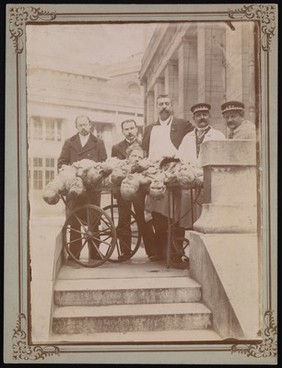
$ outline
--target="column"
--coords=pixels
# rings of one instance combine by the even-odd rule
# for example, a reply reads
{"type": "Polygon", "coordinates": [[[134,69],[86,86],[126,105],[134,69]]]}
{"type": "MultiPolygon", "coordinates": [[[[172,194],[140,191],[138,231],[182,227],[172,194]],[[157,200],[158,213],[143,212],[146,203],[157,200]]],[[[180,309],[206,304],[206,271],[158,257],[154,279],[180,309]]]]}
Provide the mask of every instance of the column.
{"type": "MultiPolygon", "coordinates": [[[[147,84],[145,83],[142,85],[141,85],[143,96],[143,108],[144,106],[143,113],[144,115],[143,122],[145,128],[148,124],[147,117],[147,84]]],[[[138,125],[138,120],[137,123],[138,125]]]]}
{"type": "Polygon", "coordinates": [[[229,28],[227,28],[226,33],[226,100],[237,100],[242,101],[243,97],[243,87],[242,58],[243,55],[242,50],[242,26],[239,22],[235,24],[235,30],[233,31],[229,28]]]}
{"type": "Polygon", "coordinates": [[[152,123],[155,121],[154,116],[155,107],[154,96],[154,92],[152,91],[148,91],[146,97],[146,123],[147,125],[152,123]]]}
{"type": "Polygon", "coordinates": [[[199,24],[197,25],[198,33],[198,47],[197,51],[198,77],[198,101],[206,101],[206,69],[205,71],[206,66],[206,62],[205,41],[205,25],[203,24],[199,24]]]}
{"type": "Polygon", "coordinates": [[[174,115],[179,116],[178,101],[179,92],[178,83],[178,65],[177,61],[169,61],[165,69],[165,94],[169,95],[171,97],[173,104],[174,115]]]}
{"type": "MultiPolygon", "coordinates": [[[[154,100],[154,105],[155,107],[156,99],[159,95],[160,95],[165,93],[164,80],[164,78],[157,78],[157,79],[154,85],[154,96],[155,102],[154,100]]],[[[154,107],[154,121],[156,121],[158,117],[156,109],[154,107]]]]}
{"type": "Polygon", "coordinates": [[[187,107],[188,93],[188,81],[189,77],[188,73],[189,61],[189,44],[187,40],[188,39],[183,38],[183,41],[180,46],[178,52],[178,73],[179,99],[178,101],[179,117],[183,118],[187,117],[188,111],[187,107]]]}

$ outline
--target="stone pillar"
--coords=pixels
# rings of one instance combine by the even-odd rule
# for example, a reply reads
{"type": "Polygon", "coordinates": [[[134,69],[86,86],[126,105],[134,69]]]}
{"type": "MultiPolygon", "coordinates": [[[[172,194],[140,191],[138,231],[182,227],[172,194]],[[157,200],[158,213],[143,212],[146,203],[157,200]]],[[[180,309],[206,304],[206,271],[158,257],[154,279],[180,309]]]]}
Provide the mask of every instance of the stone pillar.
{"type": "Polygon", "coordinates": [[[235,25],[235,31],[230,30],[232,29],[227,28],[226,33],[226,94],[226,100],[237,100],[242,101],[243,97],[243,90],[242,86],[243,82],[242,63],[242,26],[239,21],[235,25]]]}
{"type": "Polygon", "coordinates": [[[189,71],[188,67],[189,61],[189,44],[187,39],[183,38],[183,41],[180,46],[178,52],[178,75],[179,97],[179,101],[178,105],[179,111],[179,116],[182,118],[186,116],[187,116],[188,112],[187,102],[188,98],[188,91],[189,71]]]}
{"type": "Polygon", "coordinates": [[[205,180],[204,189],[204,202],[201,215],[194,225],[194,230],[204,233],[257,233],[257,195],[256,172],[256,154],[255,141],[223,140],[225,141],[214,141],[206,142],[202,145],[201,154],[201,163],[204,168],[204,176],[205,180]]]}
{"type": "Polygon", "coordinates": [[[198,101],[202,101],[205,102],[206,100],[206,61],[207,63],[206,57],[205,42],[206,32],[206,28],[204,24],[199,23],[197,26],[198,32],[198,47],[197,51],[198,79],[198,101]]]}
{"type": "MultiPolygon", "coordinates": [[[[142,86],[141,84],[143,96],[143,98],[144,115],[143,122],[145,128],[149,123],[147,120],[147,85],[145,82],[142,86]]],[[[138,122],[137,123],[138,125],[138,122]]]]}
{"type": "Polygon", "coordinates": [[[256,150],[255,141],[224,140],[222,141],[209,141],[202,144],[201,151],[201,162],[204,169],[204,202],[201,215],[194,225],[195,231],[189,232],[190,244],[190,275],[201,284],[203,302],[213,311],[213,327],[222,338],[241,338],[256,339],[262,327],[260,312],[261,291],[260,287],[259,262],[260,257],[259,248],[257,222],[258,213],[257,209],[256,150]]]}
{"type": "Polygon", "coordinates": [[[190,110],[191,106],[198,102],[198,66],[197,43],[197,39],[194,35],[189,38],[184,37],[180,46],[178,50],[178,67],[179,101],[179,117],[186,119],[191,119],[191,112],[190,110]]]}
{"type": "Polygon", "coordinates": [[[178,65],[176,61],[169,61],[165,69],[165,94],[169,95],[171,97],[173,104],[174,115],[179,116],[178,101],[179,92],[178,83],[178,65]]]}
{"type": "Polygon", "coordinates": [[[154,98],[154,94],[152,91],[148,91],[146,97],[146,123],[147,125],[152,123],[155,121],[154,118],[155,105],[154,98]]]}
{"type": "MultiPolygon", "coordinates": [[[[165,93],[164,80],[163,78],[157,78],[156,82],[154,86],[154,105],[155,107],[156,102],[156,98],[160,95],[165,93]]],[[[156,121],[158,119],[158,115],[156,110],[154,107],[154,121],[156,121]]]]}

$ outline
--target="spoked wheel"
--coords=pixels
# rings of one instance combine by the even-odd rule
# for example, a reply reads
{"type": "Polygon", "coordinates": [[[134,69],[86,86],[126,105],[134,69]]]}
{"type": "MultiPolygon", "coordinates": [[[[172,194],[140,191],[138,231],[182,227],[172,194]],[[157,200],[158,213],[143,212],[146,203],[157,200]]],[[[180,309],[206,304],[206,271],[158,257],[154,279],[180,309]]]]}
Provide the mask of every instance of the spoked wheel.
{"type": "Polygon", "coordinates": [[[72,260],[84,267],[97,267],[103,264],[109,259],[115,248],[116,242],[116,232],[115,227],[109,215],[100,208],[91,204],[89,204],[73,210],[67,218],[63,228],[63,243],[67,253],[69,260],[72,260]]]}
{"type": "MultiPolygon", "coordinates": [[[[141,234],[139,230],[139,227],[137,222],[135,213],[131,210],[131,219],[130,223],[131,233],[131,247],[130,252],[124,253],[122,251],[120,241],[117,236],[116,246],[114,251],[111,255],[109,259],[110,262],[120,262],[125,261],[129,259],[135,255],[139,248],[141,241],[141,234]]],[[[110,217],[116,228],[118,224],[118,205],[114,205],[110,205],[103,208],[103,209],[110,217]]]]}

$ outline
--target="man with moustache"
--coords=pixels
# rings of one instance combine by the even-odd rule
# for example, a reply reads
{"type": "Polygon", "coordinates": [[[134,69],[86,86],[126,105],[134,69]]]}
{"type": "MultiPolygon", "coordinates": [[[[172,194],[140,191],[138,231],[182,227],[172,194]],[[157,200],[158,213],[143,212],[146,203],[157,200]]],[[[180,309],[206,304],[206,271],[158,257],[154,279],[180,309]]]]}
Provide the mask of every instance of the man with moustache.
{"type": "MultiPolygon", "coordinates": [[[[121,252],[118,258],[121,261],[129,259],[131,250],[131,208],[133,203],[133,205],[139,229],[143,239],[146,253],[150,258],[154,253],[153,249],[154,245],[154,235],[151,222],[145,222],[144,211],[145,192],[144,194],[140,189],[136,194],[136,196],[133,201],[123,199],[119,191],[116,195],[119,216],[117,229],[117,236],[120,244],[121,252]]],[[[132,120],[126,120],[121,123],[121,128],[125,139],[113,146],[111,154],[112,157],[116,157],[122,160],[129,158],[138,161],[138,159],[143,158],[143,152],[140,143],[137,139],[137,135],[138,131],[136,121],[131,119],[132,120]]]]}
{"type": "MultiPolygon", "coordinates": [[[[89,117],[84,115],[76,117],[75,124],[78,133],[65,141],[60,155],[58,161],[58,169],[60,170],[63,165],[71,165],[75,162],[84,159],[88,159],[97,162],[102,162],[107,159],[107,155],[104,142],[92,134],[91,131],[92,124],[89,117]]],[[[99,206],[100,204],[100,194],[93,191],[88,191],[74,199],[70,200],[67,199],[66,208],[66,216],[68,216],[74,209],[89,203],[99,206]]],[[[70,250],[74,257],[78,259],[79,258],[82,245],[80,233],[80,225],[77,221],[73,220],[72,227],[73,230],[70,234],[70,250]]],[[[89,246],[89,258],[94,259],[99,259],[99,256],[93,246],[89,246]]]]}
{"type": "Polygon", "coordinates": [[[202,143],[211,140],[220,140],[225,139],[224,134],[218,130],[214,129],[211,125],[210,112],[211,106],[207,103],[199,103],[191,107],[191,111],[193,114],[193,120],[195,121],[196,127],[189,133],[184,137],[181,144],[179,148],[177,157],[185,161],[189,162],[195,166],[201,169],[199,158],[200,150],[202,143]]]}
{"type": "MultiPolygon", "coordinates": [[[[174,117],[172,101],[168,95],[159,95],[156,100],[156,107],[158,115],[158,121],[145,128],[142,146],[150,159],[158,161],[166,157],[173,157],[175,156],[184,136],[189,132],[193,130],[193,125],[188,121],[174,117]]],[[[166,258],[167,248],[168,210],[168,199],[166,197],[157,201],[150,200],[150,197],[147,198],[146,210],[152,214],[153,226],[155,230],[156,242],[156,253],[155,257],[151,257],[151,260],[158,260],[166,258]]],[[[177,255],[172,254],[170,266],[179,268],[183,267],[187,267],[187,265],[182,265],[181,257],[177,257],[177,255]]],[[[184,237],[184,229],[176,227],[176,232],[178,237],[184,237]]]]}
{"type": "Polygon", "coordinates": [[[168,95],[159,95],[156,100],[156,107],[158,114],[158,121],[145,127],[144,136],[142,142],[142,146],[148,157],[154,160],[160,160],[165,157],[172,157],[176,154],[183,137],[195,127],[188,121],[174,117],[173,114],[173,107],[171,99],[168,95]]]}
{"type": "MultiPolygon", "coordinates": [[[[226,138],[221,131],[214,129],[211,125],[210,112],[211,106],[207,103],[199,103],[191,107],[191,110],[196,126],[193,130],[184,137],[178,151],[177,157],[184,161],[189,162],[194,166],[195,166],[198,172],[198,176],[203,176],[203,170],[200,164],[200,158],[201,146],[204,142],[214,140],[222,140],[226,138]]],[[[186,228],[192,228],[193,224],[200,215],[201,211],[202,193],[199,194],[194,210],[194,215],[192,218],[192,212],[187,213],[187,209],[191,202],[191,195],[190,191],[182,191],[180,210],[180,217],[181,219],[180,224],[186,228]],[[184,216],[185,212],[188,215],[184,216]]],[[[195,198],[195,190],[193,190],[193,198],[195,198]]]]}
{"type": "Polygon", "coordinates": [[[244,111],[245,107],[243,103],[239,101],[229,101],[222,104],[221,108],[223,116],[225,120],[226,124],[230,131],[228,135],[228,139],[252,139],[252,140],[256,139],[256,133],[255,124],[248,120],[244,119],[245,111],[244,111]]]}

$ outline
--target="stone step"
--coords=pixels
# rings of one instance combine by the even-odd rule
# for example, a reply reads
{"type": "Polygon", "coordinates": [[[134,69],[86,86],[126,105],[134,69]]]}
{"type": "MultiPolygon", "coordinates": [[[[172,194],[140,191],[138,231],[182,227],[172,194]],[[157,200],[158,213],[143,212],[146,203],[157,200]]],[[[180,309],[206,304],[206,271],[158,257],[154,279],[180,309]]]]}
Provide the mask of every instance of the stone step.
{"type": "Polygon", "coordinates": [[[62,267],[57,276],[57,280],[74,280],[99,279],[106,280],[123,278],[127,280],[134,278],[142,278],[146,279],[151,278],[156,278],[160,279],[164,277],[189,277],[189,270],[187,269],[182,270],[180,269],[166,268],[166,261],[151,262],[145,257],[139,257],[138,254],[131,259],[127,261],[119,263],[115,263],[107,262],[100,266],[95,268],[89,268],[81,266],[73,261],[67,261],[62,267]]]}
{"type": "Polygon", "coordinates": [[[53,316],[52,330],[54,334],[68,334],[114,332],[149,331],[178,330],[209,329],[212,324],[212,316],[211,312],[207,307],[200,303],[164,303],[162,304],[146,304],[124,305],[98,306],[71,306],[55,307],[53,316]]]}
{"type": "Polygon", "coordinates": [[[145,304],[196,302],[201,300],[201,288],[199,284],[190,278],[175,277],[173,278],[165,278],[157,279],[153,278],[143,279],[138,278],[109,280],[110,279],[98,280],[58,280],[55,285],[54,290],[54,304],[62,306],[103,305],[136,304],[145,304]]]}
{"type": "Polygon", "coordinates": [[[194,341],[192,342],[217,341],[223,340],[213,329],[201,329],[199,330],[177,330],[155,331],[146,331],[120,332],[94,333],[66,334],[51,334],[49,342],[56,344],[57,342],[87,343],[97,343],[101,344],[106,343],[144,343],[171,342],[178,343],[189,342],[194,341]]]}

